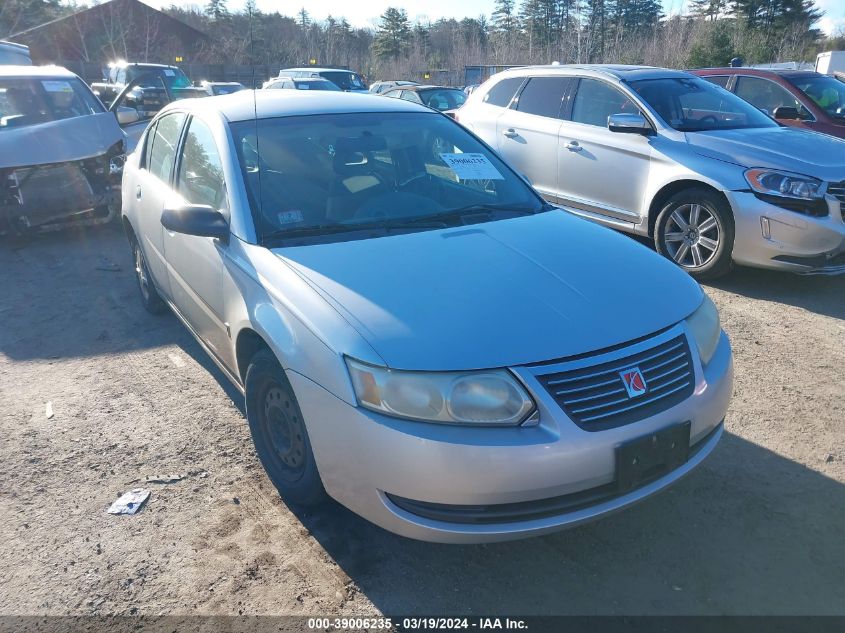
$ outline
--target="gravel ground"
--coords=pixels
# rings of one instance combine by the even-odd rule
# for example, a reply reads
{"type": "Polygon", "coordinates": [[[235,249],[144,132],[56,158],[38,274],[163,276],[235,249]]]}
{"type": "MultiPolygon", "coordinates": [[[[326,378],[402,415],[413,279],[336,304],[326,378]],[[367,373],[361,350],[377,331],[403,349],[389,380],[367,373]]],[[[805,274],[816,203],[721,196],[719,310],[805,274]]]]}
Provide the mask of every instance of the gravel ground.
{"type": "Polygon", "coordinates": [[[703,466],[669,491],[601,521],[543,538],[486,546],[446,546],[410,541],[382,531],[335,504],[307,514],[284,506],[254,455],[240,397],[173,316],[149,316],[139,304],[126,241],[116,229],[108,228],[41,237],[19,248],[0,241],[0,553],[0,614],[288,614],[341,615],[386,613],[559,614],[845,614],[845,538],[845,279],[805,278],[743,269],[707,289],[719,307],[736,352],[736,391],[721,445],[703,466]],[[149,504],[136,516],[111,516],[104,511],[119,494],[140,484],[146,475],[183,474],[178,483],[152,484],[149,504]]]}

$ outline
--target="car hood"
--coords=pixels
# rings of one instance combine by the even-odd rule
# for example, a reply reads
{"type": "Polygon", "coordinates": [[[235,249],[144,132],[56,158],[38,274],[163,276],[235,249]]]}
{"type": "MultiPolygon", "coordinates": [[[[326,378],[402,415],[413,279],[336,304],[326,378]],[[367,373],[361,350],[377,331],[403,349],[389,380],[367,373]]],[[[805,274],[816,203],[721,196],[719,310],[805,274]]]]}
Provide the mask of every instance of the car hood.
{"type": "Polygon", "coordinates": [[[616,345],[656,332],[687,317],[702,303],[701,287],[684,272],[634,240],[559,210],[542,214],[451,229],[436,230],[362,240],[275,249],[275,253],[297,271],[359,332],[390,368],[440,370],[494,368],[562,358],[616,345]]]}
{"type": "Polygon", "coordinates": [[[100,156],[116,143],[124,138],[124,134],[118,125],[114,114],[109,111],[91,115],[76,117],[20,127],[13,127],[0,131],[0,168],[32,166],[81,160],[100,156]]]}
{"type": "Polygon", "coordinates": [[[686,133],[687,141],[699,154],[746,167],[768,167],[812,176],[825,180],[842,181],[845,177],[845,141],[828,135],[784,127],[697,132],[686,133]]]}

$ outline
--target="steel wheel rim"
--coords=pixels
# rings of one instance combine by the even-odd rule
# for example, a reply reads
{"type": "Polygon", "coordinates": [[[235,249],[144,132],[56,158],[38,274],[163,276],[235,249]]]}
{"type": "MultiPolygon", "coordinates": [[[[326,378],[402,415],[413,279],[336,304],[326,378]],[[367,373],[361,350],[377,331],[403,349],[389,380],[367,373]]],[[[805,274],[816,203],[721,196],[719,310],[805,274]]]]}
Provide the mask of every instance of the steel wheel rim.
{"type": "Polygon", "coordinates": [[[306,463],[305,430],[300,416],[287,393],[277,384],[271,384],[265,392],[261,412],[263,425],[271,447],[290,479],[298,479],[304,470],[306,463]]]}
{"type": "Polygon", "coordinates": [[[695,269],[704,266],[714,259],[719,248],[721,237],[721,228],[714,212],[704,205],[695,203],[689,203],[678,207],[671,213],[665,226],[663,238],[668,254],[676,263],[685,268],[695,269]]]}
{"type": "Polygon", "coordinates": [[[145,300],[149,298],[149,283],[144,260],[140,247],[136,244],[135,249],[135,268],[140,290],[145,300]]]}

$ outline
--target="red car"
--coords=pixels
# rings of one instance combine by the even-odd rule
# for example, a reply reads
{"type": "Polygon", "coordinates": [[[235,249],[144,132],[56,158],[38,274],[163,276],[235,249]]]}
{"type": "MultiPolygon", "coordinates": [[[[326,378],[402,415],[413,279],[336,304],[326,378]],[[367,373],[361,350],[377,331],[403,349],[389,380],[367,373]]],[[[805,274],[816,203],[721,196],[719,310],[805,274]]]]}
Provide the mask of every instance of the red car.
{"type": "Polygon", "coordinates": [[[766,70],[740,67],[694,70],[690,72],[731,91],[785,125],[807,129],[845,139],[845,84],[833,77],[810,71],[786,70],[766,70]]]}

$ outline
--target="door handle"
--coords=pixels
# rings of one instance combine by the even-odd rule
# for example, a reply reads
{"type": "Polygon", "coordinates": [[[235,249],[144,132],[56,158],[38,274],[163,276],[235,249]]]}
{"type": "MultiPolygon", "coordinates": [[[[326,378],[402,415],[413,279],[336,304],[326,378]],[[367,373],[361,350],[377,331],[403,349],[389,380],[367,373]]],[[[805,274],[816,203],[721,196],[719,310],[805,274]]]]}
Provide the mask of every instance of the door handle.
{"type": "Polygon", "coordinates": [[[518,136],[518,134],[513,128],[509,128],[503,131],[503,135],[508,138],[514,138],[518,136]]]}
{"type": "Polygon", "coordinates": [[[579,152],[583,150],[583,147],[576,141],[571,141],[565,144],[565,148],[570,151],[579,152]]]}
{"type": "Polygon", "coordinates": [[[141,199],[142,195],[142,191],[140,186],[137,186],[136,191],[136,199],[141,199]]]}

